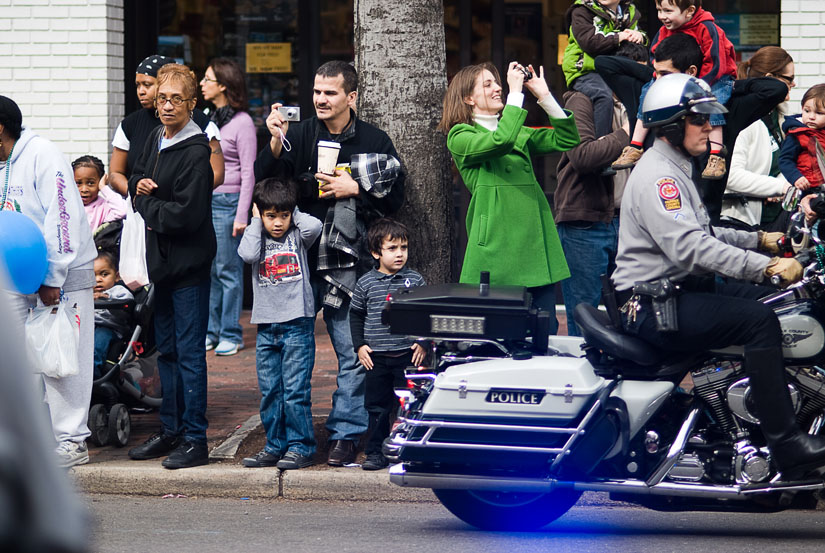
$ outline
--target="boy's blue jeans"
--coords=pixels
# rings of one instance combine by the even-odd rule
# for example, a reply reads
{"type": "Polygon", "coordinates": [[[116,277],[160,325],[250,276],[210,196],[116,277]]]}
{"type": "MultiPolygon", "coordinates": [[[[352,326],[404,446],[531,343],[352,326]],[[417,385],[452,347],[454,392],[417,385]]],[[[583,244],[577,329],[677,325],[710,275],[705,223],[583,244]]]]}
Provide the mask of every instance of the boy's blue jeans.
{"type": "Polygon", "coordinates": [[[291,450],[305,456],[314,456],[316,447],[311,414],[311,377],[315,358],[314,317],[301,317],[284,323],[267,323],[258,325],[256,348],[256,364],[259,386],[261,393],[260,415],[266,434],[265,451],[280,456],[291,450]]]}
{"type": "Polygon", "coordinates": [[[187,441],[206,444],[207,372],[205,342],[208,318],[210,280],[206,279],[199,284],[176,289],[155,284],[156,296],[154,321],[157,346],[159,352],[158,367],[162,390],[162,402],[159,415],[164,434],[172,436],[183,435],[187,441]]]}
{"type": "Polygon", "coordinates": [[[597,139],[612,132],[614,104],[613,99],[613,92],[599,74],[595,72],[591,72],[580,76],[572,83],[571,88],[584,94],[591,99],[593,106],[594,132],[597,139]]]}

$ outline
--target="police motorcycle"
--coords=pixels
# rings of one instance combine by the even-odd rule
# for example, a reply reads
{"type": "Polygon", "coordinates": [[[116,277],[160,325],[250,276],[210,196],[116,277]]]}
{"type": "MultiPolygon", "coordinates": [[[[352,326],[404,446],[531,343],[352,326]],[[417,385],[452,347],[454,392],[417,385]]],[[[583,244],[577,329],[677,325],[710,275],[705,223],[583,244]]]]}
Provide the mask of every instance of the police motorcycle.
{"type": "MultiPolygon", "coordinates": [[[[674,357],[622,332],[608,313],[584,304],[576,307],[576,320],[585,338],[546,336],[548,314],[530,308],[530,297],[524,288],[449,284],[401,290],[391,298],[383,315],[392,332],[418,336],[430,351],[431,366],[407,369],[408,389],[395,391],[402,401],[398,418],[383,451],[391,461],[390,481],[398,486],[431,488],[444,506],[460,519],[481,529],[540,529],[568,511],[585,491],[609,492],[611,497],[657,509],[779,510],[792,506],[811,506],[825,485],[820,477],[788,482],[777,472],[761,434],[740,352],[733,348],[674,357]]],[[[815,435],[825,426],[825,248],[820,245],[802,280],[763,299],[775,309],[782,327],[786,377],[800,427],[815,435]]]]}
{"type": "MultiPolygon", "coordinates": [[[[391,460],[390,481],[398,486],[429,488],[449,511],[470,525],[489,530],[526,530],[542,528],[568,511],[585,491],[609,492],[610,497],[656,509],[772,511],[815,504],[825,485],[818,472],[784,475],[777,469],[780,452],[771,452],[761,428],[753,390],[743,365],[743,348],[673,354],[653,347],[650,343],[624,333],[611,284],[604,277],[605,312],[585,304],[576,307],[575,318],[584,338],[548,336],[549,314],[531,308],[531,298],[523,287],[492,286],[482,273],[481,285],[451,284],[400,290],[390,298],[382,318],[392,332],[419,337],[430,352],[428,366],[407,369],[408,388],[396,391],[401,401],[398,419],[382,451],[391,460]]],[[[809,249],[802,280],[760,300],[774,308],[782,330],[784,371],[797,426],[810,435],[821,435],[825,424],[825,251],[817,228],[797,227],[792,233],[808,233],[816,244],[809,249]]],[[[669,289],[648,289],[653,309],[667,320],[669,289]]]]}

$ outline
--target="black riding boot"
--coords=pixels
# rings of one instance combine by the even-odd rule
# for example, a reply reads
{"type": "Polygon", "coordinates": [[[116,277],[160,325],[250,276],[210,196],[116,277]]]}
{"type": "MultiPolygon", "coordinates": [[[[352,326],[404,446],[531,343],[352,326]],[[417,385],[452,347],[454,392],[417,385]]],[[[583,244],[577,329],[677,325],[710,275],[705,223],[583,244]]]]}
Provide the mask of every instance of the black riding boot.
{"type": "Polygon", "coordinates": [[[745,350],[745,365],[749,378],[752,396],[755,402],[761,430],[767,441],[772,458],[785,481],[798,480],[820,468],[825,468],[825,437],[810,435],[799,429],[785,378],[781,348],[760,348],[745,350]]]}

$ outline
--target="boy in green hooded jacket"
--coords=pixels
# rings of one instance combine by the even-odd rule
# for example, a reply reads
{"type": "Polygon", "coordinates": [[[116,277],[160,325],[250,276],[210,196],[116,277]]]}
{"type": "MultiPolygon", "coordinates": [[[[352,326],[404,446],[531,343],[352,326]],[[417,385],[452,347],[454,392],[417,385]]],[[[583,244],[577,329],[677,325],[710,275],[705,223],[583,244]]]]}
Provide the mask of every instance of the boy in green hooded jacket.
{"type": "Polygon", "coordinates": [[[637,28],[640,16],[631,0],[575,0],[566,13],[566,20],[569,31],[568,44],[564,53],[562,67],[568,87],[589,96],[593,102],[594,114],[595,134],[597,138],[610,133],[612,129],[613,105],[613,93],[598,73],[595,72],[594,58],[599,55],[614,55],[621,42],[627,41],[646,45],[646,36],[637,28]]]}

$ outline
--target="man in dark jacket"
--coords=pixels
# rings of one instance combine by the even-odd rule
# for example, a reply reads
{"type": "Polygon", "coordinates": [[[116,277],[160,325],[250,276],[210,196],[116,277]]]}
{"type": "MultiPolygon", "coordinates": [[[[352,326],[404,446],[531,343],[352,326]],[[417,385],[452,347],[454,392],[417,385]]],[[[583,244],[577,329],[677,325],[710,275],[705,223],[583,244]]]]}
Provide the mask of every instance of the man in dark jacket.
{"type": "Polygon", "coordinates": [[[626,182],[628,170],[623,170],[610,177],[603,172],[629,142],[630,129],[624,109],[617,100],[614,104],[613,132],[598,138],[595,131],[593,103],[587,95],[576,91],[570,91],[564,94],[565,108],[574,114],[581,141],[579,145],[563,153],[557,168],[558,185],[554,196],[555,220],[571,276],[562,282],[569,336],[581,335],[574,319],[574,307],[580,303],[599,304],[601,296],[600,275],[608,273],[615,263],[618,240],[618,215],[621,198],[614,186],[614,181],[626,182]]]}
{"type": "Polygon", "coordinates": [[[357,363],[350,332],[349,305],[356,278],[371,268],[372,259],[365,241],[367,226],[377,218],[394,213],[404,201],[404,173],[394,146],[385,132],[357,118],[354,109],[357,98],[357,73],[351,64],[339,60],[323,64],[316,72],[312,95],[316,116],[291,125],[279,111],[280,104],[273,105],[266,124],[272,135],[271,143],[260,152],[255,163],[255,180],[276,176],[297,179],[299,188],[299,209],[325,222],[321,237],[308,254],[316,310],[323,308],[323,317],[338,359],[337,391],[333,394],[333,406],[327,422],[330,444],[328,465],[341,466],[354,461],[358,437],[366,431],[368,419],[364,405],[365,369],[357,363]],[[336,169],[334,176],[318,173],[318,141],[331,141],[340,144],[338,166],[347,165],[349,170],[336,169]]]}

